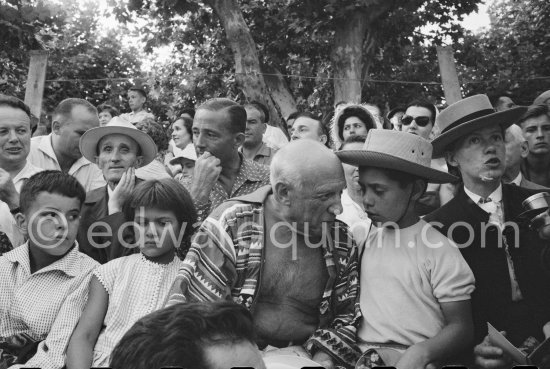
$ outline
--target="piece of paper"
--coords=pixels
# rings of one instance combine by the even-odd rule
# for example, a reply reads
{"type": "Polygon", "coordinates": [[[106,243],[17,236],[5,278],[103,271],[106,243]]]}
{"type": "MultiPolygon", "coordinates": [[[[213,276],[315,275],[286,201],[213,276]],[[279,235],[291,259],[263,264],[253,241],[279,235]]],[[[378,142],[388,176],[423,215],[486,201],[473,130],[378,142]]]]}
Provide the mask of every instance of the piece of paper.
{"type": "Polygon", "coordinates": [[[518,349],[511,343],[507,340],[505,336],[501,333],[488,322],[488,334],[490,342],[495,346],[500,348],[507,354],[517,363],[521,365],[526,365],[530,363],[526,355],[518,349]]]}

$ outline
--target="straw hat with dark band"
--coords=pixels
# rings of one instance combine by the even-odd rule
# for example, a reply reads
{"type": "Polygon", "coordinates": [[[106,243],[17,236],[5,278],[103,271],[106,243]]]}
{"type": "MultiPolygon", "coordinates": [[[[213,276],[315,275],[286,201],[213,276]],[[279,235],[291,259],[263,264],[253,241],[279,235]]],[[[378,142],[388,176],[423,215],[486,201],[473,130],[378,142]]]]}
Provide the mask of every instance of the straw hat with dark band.
{"type": "Polygon", "coordinates": [[[369,131],[364,145],[362,150],[350,150],[335,152],[342,162],[361,167],[372,167],[395,170],[410,174],[426,180],[433,183],[445,183],[457,181],[458,178],[445,172],[434,169],[430,167],[432,156],[432,146],[430,142],[419,136],[404,132],[388,130],[381,130],[375,129],[369,131]]]}
{"type": "Polygon", "coordinates": [[[132,123],[120,117],[114,117],[107,125],[90,129],[83,134],[80,140],[80,150],[83,156],[91,162],[95,162],[95,159],[98,155],[98,144],[103,137],[113,134],[119,134],[127,136],[136,141],[141,150],[141,154],[143,160],[140,166],[144,166],[152,162],[155,158],[157,154],[157,147],[153,140],[150,136],[136,128],[132,123]]]}
{"type": "Polygon", "coordinates": [[[432,141],[433,149],[433,157],[438,158],[443,156],[447,147],[452,143],[458,139],[477,130],[498,124],[504,130],[516,122],[526,111],[527,107],[517,107],[499,112],[495,111],[486,95],[475,95],[456,102],[445,109],[436,117],[435,130],[442,133],[432,141]]]}

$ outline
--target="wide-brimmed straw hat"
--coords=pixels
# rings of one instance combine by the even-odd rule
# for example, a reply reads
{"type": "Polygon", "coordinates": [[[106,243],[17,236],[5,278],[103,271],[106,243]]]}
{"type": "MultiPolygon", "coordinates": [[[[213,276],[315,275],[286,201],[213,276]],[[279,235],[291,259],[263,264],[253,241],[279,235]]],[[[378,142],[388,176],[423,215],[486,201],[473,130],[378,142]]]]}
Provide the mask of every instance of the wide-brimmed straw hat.
{"type": "Polygon", "coordinates": [[[445,183],[457,181],[458,178],[445,172],[434,169],[430,167],[432,156],[432,146],[429,141],[419,136],[404,132],[389,130],[379,130],[375,129],[369,131],[362,150],[347,150],[335,152],[342,162],[361,167],[372,167],[395,170],[410,174],[426,180],[433,183],[445,183]]]}
{"type": "Polygon", "coordinates": [[[184,159],[194,161],[198,160],[197,159],[196,151],[194,146],[191,142],[183,149],[174,148],[174,152],[175,156],[169,162],[170,166],[171,165],[179,164],[180,160],[184,159]]]}
{"type": "Polygon", "coordinates": [[[533,105],[543,104],[547,103],[547,100],[550,100],[550,90],[547,90],[536,97],[533,103],[533,105]]]}
{"type": "Polygon", "coordinates": [[[505,130],[519,119],[524,114],[527,109],[526,107],[518,107],[498,112],[494,110],[487,95],[480,94],[469,97],[459,101],[451,105],[445,109],[437,116],[435,124],[435,130],[441,134],[432,141],[433,149],[433,157],[438,158],[443,156],[448,145],[460,138],[474,131],[498,124],[505,130]]]}
{"type": "Polygon", "coordinates": [[[98,144],[103,137],[114,134],[126,135],[136,141],[141,150],[142,162],[140,166],[144,166],[152,162],[155,158],[157,154],[157,146],[151,137],[138,129],[131,123],[125,119],[118,116],[112,118],[111,121],[104,126],[93,128],[85,132],[80,139],[80,150],[83,156],[91,162],[95,162],[95,159],[98,155],[98,144]]]}

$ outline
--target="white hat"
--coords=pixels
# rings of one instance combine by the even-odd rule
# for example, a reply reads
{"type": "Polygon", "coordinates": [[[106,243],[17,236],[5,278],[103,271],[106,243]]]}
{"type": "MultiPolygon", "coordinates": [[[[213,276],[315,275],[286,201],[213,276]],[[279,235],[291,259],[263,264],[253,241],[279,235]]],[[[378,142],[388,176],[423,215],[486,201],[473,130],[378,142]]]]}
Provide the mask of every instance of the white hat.
{"type": "Polygon", "coordinates": [[[152,162],[155,158],[157,154],[157,146],[151,137],[138,129],[131,123],[125,119],[119,116],[113,118],[105,126],[93,128],[85,132],[80,139],[80,150],[83,156],[91,162],[95,162],[95,159],[98,155],[98,145],[101,139],[107,135],[118,134],[124,135],[129,137],[136,141],[141,150],[141,155],[143,156],[143,160],[140,166],[144,166],[152,162]]]}
{"type": "Polygon", "coordinates": [[[172,165],[178,164],[181,159],[185,159],[193,161],[196,161],[197,159],[196,151],[194,145],[190,142],[183,150],[181,149],[175,148],[174,152],[175,156],[175,157],[170,160],[169,164],[172,165]]]}

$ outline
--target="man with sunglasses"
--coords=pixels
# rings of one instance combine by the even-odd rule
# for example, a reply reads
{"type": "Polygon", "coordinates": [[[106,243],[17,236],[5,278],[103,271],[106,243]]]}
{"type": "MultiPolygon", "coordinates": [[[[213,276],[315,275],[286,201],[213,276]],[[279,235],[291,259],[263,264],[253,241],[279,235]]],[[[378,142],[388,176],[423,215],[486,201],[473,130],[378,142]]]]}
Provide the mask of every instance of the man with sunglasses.
{"type": "Polygon", "coordinates": [[[419,100],[415,100],[407,105],[405,113],[401,119],[401,130],[409,133],[418,135],[425,139],[429,140],[431,132],[432,131],[436,114],[436,109],[434,105],[428,102],[419,100]]]}

